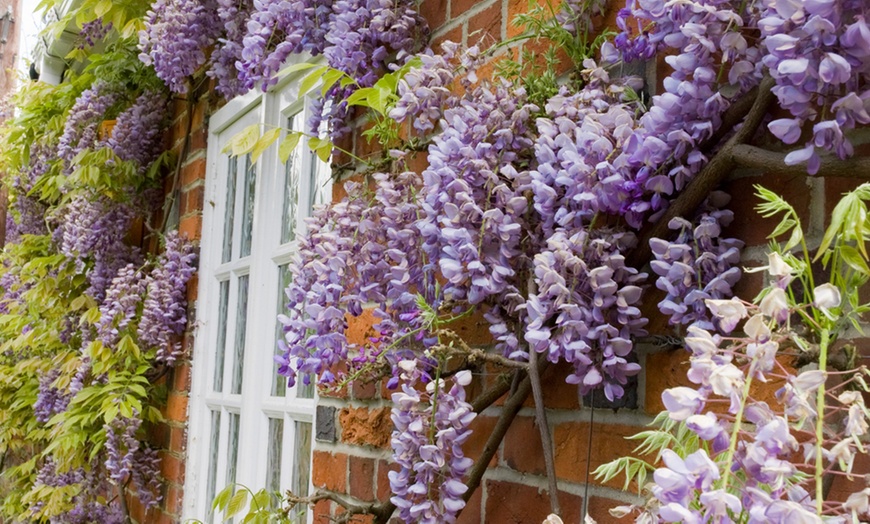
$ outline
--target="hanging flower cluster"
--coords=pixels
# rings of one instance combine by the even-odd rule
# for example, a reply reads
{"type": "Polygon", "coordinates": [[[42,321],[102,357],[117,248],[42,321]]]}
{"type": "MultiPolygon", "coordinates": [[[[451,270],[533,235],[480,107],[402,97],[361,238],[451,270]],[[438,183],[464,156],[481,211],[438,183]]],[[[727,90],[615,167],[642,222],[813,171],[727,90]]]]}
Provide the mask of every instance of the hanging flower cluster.
{"type": "Polygon", "coordinates": [[[866,95],[866,86],[870,79],[870,30],[865,19],[867,14],[865,2],[857,0],[843,0],[836,2],[817,2],[797,3],[765,1],[763,15],[758,25],[765,43],[762,61],[777,84],[773,89],[781,106],[791,114],[792,118],[775,119],[768,126],[771,132],[787,144],[800,142],[805,124],[812,123],[812,137],[803,149],[792,152],[786,159],[787,164],[807,164],[808,173],[815,174],[820,164],[819,150],[834,152],[840,159],[853,155],[853,146],[844,133],[858,125],[870,123],[870,115],[863,100],[866,95]]]}
{"type": "MultiPolygon", "coordinates": [[[[112,71],[86,88],[74,100],[68,96],[73,87],[27,94],[41,107],[26,105],[11,127],[50,121],[39,133],[22,133],[14,147],[30,153],[3,162],[10,167],[10,198],[14,203],[1,267],[2,308],[10,321],[0,336],[9,350],[0,355],[1,372],[20,381],[0,391],[4,419],[0,426],[3,449],[26,449],[40,474],[9,475],[13,490],[4,492],[3,512],[17,518],[28,510],[34,519],[63,523],[122,522],[129,520],[113,493],[130,486],[147,509],[160,502],[160,460],[156,451],[142,442],[149,425],[157,421],[150,375],[174,364],[181,355],[179,339],[187,323],[185,289],[196,265],[193,245],[175,233],[166,234],[166,249],[160,257],[148,257],[128,240],[133,222],[152,213],[153,165],[163,152],[163,136],[168,123],[166,93],[137,60],[119,73],[112,71]],[[104,120],[117,119],[110,136],[102,136],[104,120]],[[142,88],[127,83],[132,77],[146,80],[142,88]],[[72,447],[64,440],[86,435],[72,447]]],[[[103,69],[124,63],[116,57],[131,54],[127,48],[104,62],[103,69]]],[[[86,28],[93,39],[105,33],[94,24],[86,28]]]]}
{"type": "Polygon", "coordinates": [[[404,522],[418,522],[430,524],[455,522],[457,513],[466,505],[461,496],[469,489],[461,481],[474,462],[463,454],[462,445],[471,435],[469,425],[476,415],[466,401],[465,387],[471,383],[471,374],[468,370],[457,373],[450,382],[440,379],[426,383],[425,393],[413,387],[421,372],[416,369],[420,364],[414,361],[400,361],[404,381],[401,391],[391,395],[395,406],[392,417],[395,428],[392,437],[393,456],[400,469],[389,473],[390,485],[394,495],[391,499],[396,505],[404,522]],[[428,491],[436,486],[437,497],[432,497],[428,491]]]}
{"type": "MultiPolygon", "coordinates": [[[[668,228],[679,232],[677,238],[672,241],[657,238],[651,239],[650,243],[655,260],[651,262],[651,268],[659,277],[656,282],[656,287],[665,292],[666,296],[659,304],[659,310],[669,317],[669,323],[677,325],[690,325],[697,324],[705,329],[714,329],[714,319],[706,305],[707,299],[721,299],[733,296],[732,288],[741,277],[739,263],[742,240],[722,238],[722,229],[728,226],[733,219],[733,213],[727,210],[713,210],[701,214],[693,223],[681,218],[674,218],[668,228]]],[[[733,326],[725,329],[730,332],[733,326]]]]}
{"type": "Polygon", "coordinates": [[[419,13],[415,2],[408,0],[345,0],[334,2],[319,0],[259,0],[250,4],[226,0],[159,0],[153,4],[144,30],[140,34],[141,60],[153,65],[158,75],[175,92],[187,92],[187,78],[208,62],[208,75],[216,79],[218,92],[229,98],[258,86],[266,89],[278,82],[279,72],[290,55],[304,53],[324,56],[328,65],[344,73],[354,80],[354,84],[332,86],[326,96],[331,105],[318,100],[311,130],[317,130],[321,120],[328,120],[333,137],[346,133],[347,105],[342,101],[357,88],[370,86],[395,63],[402,63],[413,53],[423,48],[428,38],[428,26],[419,13]],[[215,49],[207,59],[206,50],[216,45],[215,49]]]}

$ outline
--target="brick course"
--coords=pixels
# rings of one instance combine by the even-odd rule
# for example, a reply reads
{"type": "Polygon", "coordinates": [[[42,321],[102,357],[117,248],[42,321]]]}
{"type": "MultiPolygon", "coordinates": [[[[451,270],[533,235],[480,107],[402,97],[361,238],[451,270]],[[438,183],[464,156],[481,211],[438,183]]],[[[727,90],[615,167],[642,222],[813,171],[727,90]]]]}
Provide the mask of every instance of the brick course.
{"type": "MultiPolygon", "coordinates": [[[[662,407],[660,395],[664,388],[684,384],[688,353],[679,349],[648,351],[644,356],[645,376],[641,377],[639,390],[642,401],[638,409],[618,411],[596,410],[589,453],[590,409],[582,407],[576,387],[565,383],[567,365],[550,366],[544,375],[545,393],[565,524],[581,523],[587,472],[614,458],[631,453],[637,443],[624,438],[640,431],[662,407]]],[[[397,468],[388,461],[391,426],[388,400],[391,392],[380,383],[320,394],[323,402],[336,410],[337,441],[315,441],[312,474],[314,487],[326,489],[358,501],[385,500],[390,498],[388,472],[397,468]]],[[[464,524],[480,522],[538,524],[549,512],[539,431],[535,424],[531,400],[527,402],[496,453],[480,488],[471,498],[459,521],[464,524]]],[[[753,211],[758,202],[751,185],[758,183],[783,195],[806,218],[813,212],[830,211],[840,194],[858,185],[854,179],[830,179],[815,182],[822,191],[813,191],[806,178],[738,173],[723,186],[734,197],[730,206],[737,218],[725,233],[745,239],[748,246],[763,246],[777,219],[762,219],[753,211]]],[[[423,0],[420,12],[430,21],[434,43],[450,39],[472,45],[482,40],[484,46],[520,33],[512,24],[516,15],[528,9],[528,0],[423,0]]],[[[186,102],[177,102],[169,140],[182,162],[179,180],[167,185],[170,191],[178,184],[180,230],[195,240],[201,235],[206,159],[207,116],[213,109],[207,96],[194,105],[187,155],[183,150],[188,123],[186,102]]],[[[145,516],[140,505],[131,506],[137,522],[177,522],[183,491],[186,417],[189,385],[189,362],[182,361],[171,377],[163,442],[165,488],[162,509],[145,516]]],[[[585,501],[589,513],[601,523],[618,522],[606,511],[619,503],[620,478],[603,487],[592,482],[595,494],[585,501]]],[[[474,433],[465,446],[468,457],[479,457],[500,413],[501,401],[480,415],[473,424],[474,433]]],[[[472,345],[487,346],[493,342],[481,317],[470,317],[450,327],[472,345]]],[[[371,310],[358,317],[349,319],[348,340],[361,344],[374,334],[371,310]]],[[[651,319],[651,333],[670,332],[665,320],[655,314],[658,291],[651,289],[645,296],[644,310],[651,319]]],[[[326,523],[341,511],[333,502],[321,500],[312,508],[315,523],[326,523]]],[[[737,288],[742,297],[751,298],[762,284],[762,275],[747,275],[737,288]]],[[[365,156],[377,152],[359,135],[343,146],[365,156]]],[[[515,56],[523,46],[532,51],[543,52],[542,44],[516,43],[502,54],[515,56]]],[[[420,171],[426,166],[425,153],[408,158],[408,168],[420,171]]],[[[612,28],[618,1],[597,26],[612,28]]],[[[193,306],[196,296],[196,278],[189,285],[188,298],[193,306]]],[[[852,489],[848,482],[837,480],[833,491],[852,489]]],[[[345,196],[340,183],[332,189],[335,201],[345,196]]],[[[186,334],[184,347],[192,347],[193,334],[186,334]]],[[[494,375],[484,366],[487,382],[494,375]]],[[[493,71],[490,63],[480,74],[493,71]]]]}

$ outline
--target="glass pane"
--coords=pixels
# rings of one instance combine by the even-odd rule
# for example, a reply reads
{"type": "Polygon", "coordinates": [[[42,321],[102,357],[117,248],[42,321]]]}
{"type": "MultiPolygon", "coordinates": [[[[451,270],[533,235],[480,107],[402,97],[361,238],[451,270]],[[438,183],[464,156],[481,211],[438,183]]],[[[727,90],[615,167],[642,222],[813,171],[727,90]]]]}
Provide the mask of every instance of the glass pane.
{"type": "Polygon", "coordinates": [[[282,456],[284,423],[282,419],[269,418],[267,471],[266,476],[266,487],[271,491],[281,491],[280,481],[282,466],[281,462],[282,456]]]}
{"type": "MultiPolygon", "coordinates": [[[[290,155],[285,165],[284,192],[282,210],[282,222],[281,245],[295,239],[299,199],[299,186],[302,167],[301,163],[304,144],[300,141],[290,155]]],[[[288,129],[296,131],[304,131],[303,113],[299,112],[288,119],[288,129]]]]}
{"type": "Polygon", "coordinates": [[[218,337],[216,349],[215,366],[215,371],[213,383],[213,388],[217,393],[222,391],[224,367],[227,330],[228,300],[229,298],[229,280],[220,283],[219,309],[218,326],[218,337]]]}
{"type": "MultiPolygon", "coordinates": [[[[278,267],[279,273],[279,288],[277,304],[277,308],[278,314],[286,314],[287,299],[285,291],[292,281],[292,276],[286,263],[278,267]]],[[[278,365],[276,362],[273,366],[272,396],[284,397],[286,393],[287,383],[286,377],[277,374],[278,365]]],[[[277,340],[278,341],[283,339],[283,324],[276,320],[276,342],[273,348],[273,352],[278,352],[277,340]]]]}
{"type": "Polygon", "coordinates": [[[232,256],[232,248],[234,228],[235,206],[236,186],[236,182],[238,166],[238,157],[228,157],[228,169],[226,199],[223,241],[222,263],[230,260],[232,256]]]}
{"type": "Polygon", "coordinates": [[[236,328],[234,348],[235,352],[233,375],[231,393],[236,394],[241,393],[244,362],[246,331],[247,317],[248,292],[249,275],[245,275],[238,278],[238,297],[236,313],[236,328]]]}
{"type": "MultiPolygon", "coordinates": [[[[309,492],[308,489],[310,481],[310,472],[311,466],[310,462],[312,433],[312,424],[304,422],[295,421],[295,432],[294,455],[295,463],[292,472],[291,489],[293,493],[299,496],[307,496],[309,492]]],[[[303,509],[296,522],[301,523],[306,522],[306,513],[303,509]]]]}
{"type": "Polygon", "coordinates": [[[315,387],[313,381],[313,376],[309,378],[311,378],[312,382],[305,384],[302,377],[298,380],[296,385],[297,389],[297,398],[312,399],[314,398],[314,391],[315,387]]]}
{"type": "Polygon", "coordinates": [[[206,500],[207,500],[207,507],[211,508],[211,503],[216,494],[217,468],[219,448],[220,426],[221,412],[212,410],[211,413],[211,429],[209,453],[206,500]]]}
{"type": "Polygon", "coordinates": [[[238,455],[239,432],[240,426],[240,415],[236,413],[229,413],[229,431],[227,472],[225,484],[229,485],[236,481],[236,475],[238,455]]]}
{"type": "Polygon", "coordinates": [[[311,215],[315,207],[321,205],[325,204],[331,201],[331,171],[329,165],[321,161],[315,157],[312,162],[310,177],[311,182],[310,188],[308,214],[311,215]]]}
{"type": "Polygon", "coordinates": [[[245,172],[243,209],[240,253],[240,257],[250,256],[252,240],[252,232],[254,213],[254,207],[256,183],[256,171],[249,153],[245,158],[245,172]]]}

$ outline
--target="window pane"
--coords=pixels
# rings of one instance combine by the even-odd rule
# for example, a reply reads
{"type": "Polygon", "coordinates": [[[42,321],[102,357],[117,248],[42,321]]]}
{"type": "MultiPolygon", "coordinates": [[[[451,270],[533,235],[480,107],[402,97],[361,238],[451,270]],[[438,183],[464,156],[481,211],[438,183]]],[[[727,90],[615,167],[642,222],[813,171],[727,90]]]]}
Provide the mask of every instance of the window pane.
{"type": "Polygon", "coordinates": [[[206,500],[209,508],[211,507],[211,501],[215,498],[216,492],[216,480],[219,446],[221,411],[211,410],[211,427],[208,468],[206,500]]]}
{"type": "Polygon", "coordinates": [[[283,442],[283,434],[284,424],[282,419],[269,418],[269,422],[267,470],[266,475],[266,486],[269,491],[281,491],[280,480],[282,467],[281,463],[283,442]]]}
{"type": "Polygon", "coordinates": [[[250,255],[251,250],[253,221],[256,184],[256,170],[252,162],[251,154],[245,156],[245,172],[243,209],[240,253],[240,257],[244,257],[250,255]]]}
{"type": "Polygon", "coordinates": [[[315,387],[313,381],[315,377],[311,376],[309,377],[300,377],[296,384],[297,390],[297,398],[312,399],[314,398],[314,389],[315,387]],[[303,378],[310,378],[311,382],[307,384],[304,382],[303,378]]]}
{"type": "Polygon", "coordinates": [[[226,482],[227,485],[235,483],[237,466],[240,422],[240,415],[237,413],[229,413],[229,429],[228,456],[226,482]]]}
{"type": "MultiPolygon", "coordinates": [[[[286,288],[291,284],[292,277],[287,264],[278,266],[279,278],[279,287],[277,303],[277,311],[279,315],[286,313],[287,298],[285,292],[286,288]]],[[[277,374],[278,365],[276,362],[273,367],[272,396],[284,397],[286,393],[287,383],[286,377],[277,374]]],[[[278,352],[277,340],[278,341],[283,339],[283,324],[276,320],[276,342],[273,348],[273,352],[278,352]]]]}
{"type": "Polygon", "coordinates": [[[217,331],[218,337],[216,349],[215,366],[215,371],[213,383],[213,388],[217,393],[222,391],[224,367],[227,331],[228,299],[229,299],[229,280],[220,283],[219,312],[217,331]]]}
{"type": "Polygon", "coordinates": [[[249,275],[245,275],[238,278],[238,299],[236,313],[236,328],[234,349],[235,353],[233,375],[231,393],[236,394],[241,394],[244,363],[247,316],[248,293],[249,275]]]}
{"type": "Polygon", "coordinates": [[[317,158],[313,158],[311,167],[310,178],[311,182],[310,187],[308,213],[310,217],[315,207],[321,205],[325,204],[331,201],[331,171],[329,165],[321,161],[317,158]]]}
{"type": "Polygon", "coordinates": [[[228,157],[228,169],[226,199],[223,238],[222,262],[226,262],[230,260],[232,256],[232,248],[234,229],[236,182],[238,166],[238,157],[228,157]]]}
{"type": "MultiPolygon", "coordinates": [[[[310,482],[310,470],[311,466],[310,462],[312,433],[312,424],[304,422],[295,421],[295,430],[294,457],[295,461],[291,483],[291,489],[293,493],[299,496],[307,496],[310,482]]],[[[306,522],[306,512],[304,507],[295,522],[302,523],[306,522]]]]}
{"type": "MultiPolygon", "coordinates": [[[[301,163],[304,144],[300,141],[290,155],[285,165],[284,188],[282,211],[282,221],[281,244],[289,242],[295,238],[299,200],[299,189],[302,167],[301,163]]],[[[304,131],[303,113],[299,112],[288,119],[288,129],[295,131],[304,131]]]]}

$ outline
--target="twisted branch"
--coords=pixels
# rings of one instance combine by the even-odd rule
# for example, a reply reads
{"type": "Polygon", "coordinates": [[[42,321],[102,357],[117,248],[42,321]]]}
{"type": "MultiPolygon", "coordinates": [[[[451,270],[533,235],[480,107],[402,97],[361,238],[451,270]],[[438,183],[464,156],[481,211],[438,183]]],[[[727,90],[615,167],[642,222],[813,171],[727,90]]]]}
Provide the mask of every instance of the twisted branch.
{"type": "Polygon", "coordinates": [[[627,256],[627,264],[633,267],[638,267],[646,264],[651,256],[649,239],[666,236],[669,231],[668,224],[674,217],[690,215],[727,176],[735,165],[733,158],[735,147],[748,141],[754,135],[774,98],[771,90],[775,81],[769,77],[764,78],[758,88],[757,95],[739,130],[726,142],[722,148],[686,187],[654,225],[645,232],[636,248],[627,256]]]}
{"type": "MultiPolygon", "coordinates": [[[[793,165],[786,165],[784,160],[787,153],[776,152],[745,144],[737,144],[731,150],[731,159],[736,166],[763,170],[765,173],[780,175],[807,176],[807,169],[805,164],[793,165]]],[[[829,155],[822,157],[819,171],[813,176],[820,177],[838,177],[864,179],[870,179],[870,156],[854,157],[843,160],[829,155]]]]}

